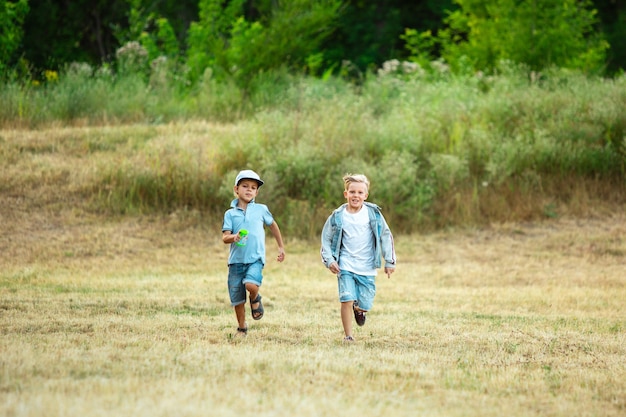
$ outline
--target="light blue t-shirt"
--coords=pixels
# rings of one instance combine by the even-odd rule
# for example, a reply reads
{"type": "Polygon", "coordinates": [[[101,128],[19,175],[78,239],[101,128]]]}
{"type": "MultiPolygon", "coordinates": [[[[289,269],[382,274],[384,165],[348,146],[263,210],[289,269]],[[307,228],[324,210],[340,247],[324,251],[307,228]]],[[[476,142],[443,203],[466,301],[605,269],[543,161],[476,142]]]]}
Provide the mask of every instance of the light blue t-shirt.
{"type": "Polygon", "coordinates": [[[228,265],[239,263],[249,264],[260,260],[265,265],[265,226],[271,226],[274,221],[273,217],[266,205],[254,203],[254,200],[249,203],[245,211],[237,206],[239,199],[234,199],[231,204],[231,208],[225,212],[222,231],[229,231],[235,233],[242,229],[248,230],[248,238],[245,246],[239,246],[235,243],[231,244],[228,265]]]}

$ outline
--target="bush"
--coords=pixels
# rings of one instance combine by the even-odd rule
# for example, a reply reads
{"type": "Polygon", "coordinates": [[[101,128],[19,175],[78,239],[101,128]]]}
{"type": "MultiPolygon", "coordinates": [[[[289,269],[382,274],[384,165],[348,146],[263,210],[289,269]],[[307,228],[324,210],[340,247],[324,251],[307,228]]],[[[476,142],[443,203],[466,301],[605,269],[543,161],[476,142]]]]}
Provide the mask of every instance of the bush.
{"type": "MultiPolygon", "coordinates": [[[[0,91],[3,102],[0,117],[5,127],[18,125],[35,127],[54,122],[109,124],[142,122],[133,128],[118,127],[120,138],[102,141],[90,137],[83,146],[91,153],[97,153],[97,170],[80,184],[98,207],[114,213],[165,212],[188,209],[221,214],[232,199],[232,180],[239,169],[254,169],[266,180],[258,199],[268,203],[288,232],[316,235],[329,212],[344,201],[341,177],[347,173],[365,173],[373,183],[369,199],[382,206],[392,225],[408,232],[458,223],[482,223],[494,218],[545,216],[543,199],[572,199],[579,194],[558,188],[597,181],[624,185],[626,118],[626,78],[609,80],[556,69],[534,74],[519,66],[502,63],[502,73],[488,76],[441,73],[436,78],[416,72],[413,76],[388,74],[368,76],[358,87],[334,77],[325,80],[276,72],[257,78],[248,101],[243,102],[236,85],[215,80],[210,74],[186,96],[180,87],[156,84],[131,74],[124,76],[77,65],[41,86],[5,83],[0,91]]],[[[6,153],[13,160],[22,154],[18,147],[6,153]]]]}

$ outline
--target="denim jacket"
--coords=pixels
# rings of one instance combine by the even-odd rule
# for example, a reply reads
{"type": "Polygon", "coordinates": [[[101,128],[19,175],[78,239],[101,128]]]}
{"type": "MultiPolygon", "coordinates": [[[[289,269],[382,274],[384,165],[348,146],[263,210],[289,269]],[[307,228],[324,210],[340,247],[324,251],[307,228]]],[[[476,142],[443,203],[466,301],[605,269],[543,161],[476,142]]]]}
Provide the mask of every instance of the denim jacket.
{"type": "MultiPolygon", "coordinates": [[[[380,268],[382,264],[380,254],[385,261],[385,267],[395,268],[396,262],[396,257],[393,236],[381,212],[381,209],[375,203],[363,202],[368,211],[370,221],[370,225],[374,236],[375,247],[373,252],[375,268],[380,268]]],[[[338,262],[340,252],[342,236],[342,215],[347,205],[345,203],[330,214],[323,227],[321,238],[321,253],[322,261],[328,269],[333,262],[338,262]]]]}

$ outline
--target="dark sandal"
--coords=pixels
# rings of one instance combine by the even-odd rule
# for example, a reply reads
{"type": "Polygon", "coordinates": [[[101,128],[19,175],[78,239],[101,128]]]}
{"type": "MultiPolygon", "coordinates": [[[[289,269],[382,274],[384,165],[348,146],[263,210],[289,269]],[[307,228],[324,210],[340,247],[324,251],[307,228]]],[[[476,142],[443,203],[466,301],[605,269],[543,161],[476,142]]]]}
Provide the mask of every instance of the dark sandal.
{"type": "Polygon", "coordinates": [[[239,328],[238,326],[237,331],[238,333],[242,335],[247,335],[248,328],[247,327],[243,328],[239,328]]]}
{"type": "Polygon", "coordinates": [[[358,305],[359,305],[357,300],[353,304],[354,317],[358,326],[362,326],[365,324],[366,318],[365,312],[360,310],[357,310],[358,305]]]}
{"type": "Polygon", "coordinates": [[[251,307],[251,314],[253,319],[255,320],[259,320],[262,318],[264,314],[264,310],[263,305],[261,301],[262,298],[260,294],[258,294],[255,300],[250,299],[251,307]],[[259,304],[258,308],[254,309],[251,304],[255,304],[257,303],[259,304]]]}

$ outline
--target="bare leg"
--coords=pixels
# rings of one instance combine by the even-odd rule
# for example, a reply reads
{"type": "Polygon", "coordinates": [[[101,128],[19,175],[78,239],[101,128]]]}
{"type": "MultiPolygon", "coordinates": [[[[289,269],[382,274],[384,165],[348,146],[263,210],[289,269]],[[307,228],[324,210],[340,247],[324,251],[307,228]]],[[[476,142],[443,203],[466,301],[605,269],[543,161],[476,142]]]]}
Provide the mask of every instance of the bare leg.
{"type": "MultiPolygon", "coordinates": [[[[249,293],[250,300],[256,300],[257,297],[259,293],[259,286],[256,285],[251,283],[246,283],[246,289],[249,293]]],[[[251,307],[252,309],[256,309],[260,306],[258,302],[253,304],[251,302],[251,307]]]]}
{"type": "Polygon", "coordinates": [[[238,327],[241,329],[245,329],[246,328],[245,315],[245,302],[234,307],[235,312],[238,323],[238,327]]]}
{"type": "Polygon", "coordinates": [[[346,302],[341,302],[341,317],[345,335],[347,337],[352,335],[352,328],[353,306],[353,301],[346,302]]]}
{"type": "Polygon", "coordinates": [[[256,285],[251,283],[245,283],[246,289],[249,293],[249,295],[250,299],[255,300],[258,295],[259,291],[259,286],[256,285]]]}

